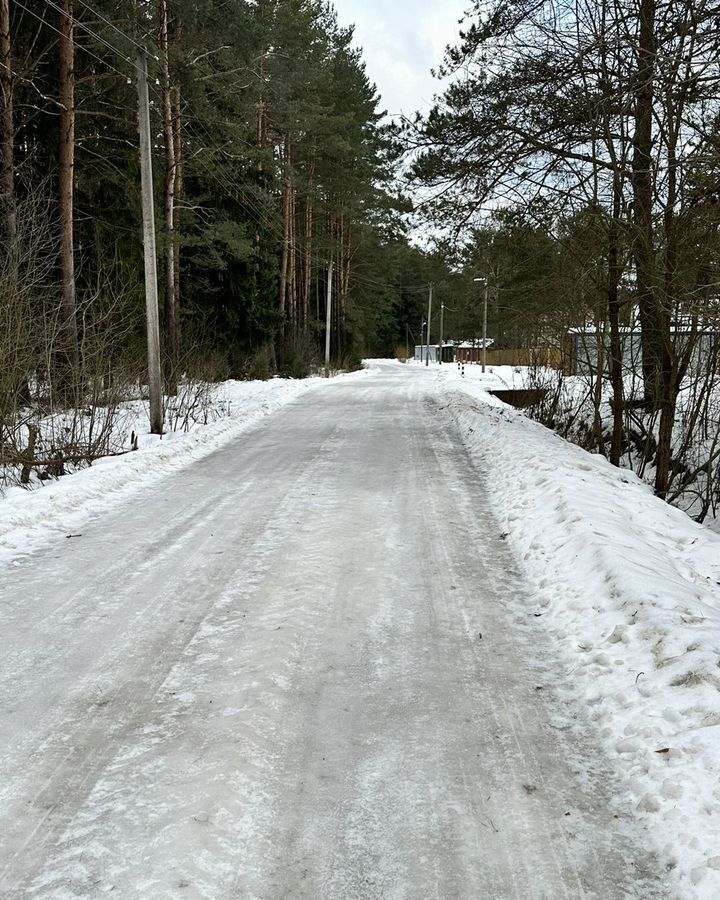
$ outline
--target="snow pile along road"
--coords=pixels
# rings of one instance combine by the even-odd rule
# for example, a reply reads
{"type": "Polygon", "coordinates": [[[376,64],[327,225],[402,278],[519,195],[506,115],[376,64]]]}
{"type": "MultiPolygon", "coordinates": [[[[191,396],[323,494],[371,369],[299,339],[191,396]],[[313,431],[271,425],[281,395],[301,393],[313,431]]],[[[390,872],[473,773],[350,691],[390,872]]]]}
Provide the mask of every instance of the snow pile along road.
{"type": "MultiPolygon", "coordinates": [[[[101,512],[129,492],[215,450],[255,425],[271,413],[294,400],[309,389],[332,384],[321,378],[295,380],[275,378],[267,381],[229,381],[216,386],[211,406],[214,420],[207,424],[192,424],[188,431],[170,431],[161,437],[148,434],[148,419],[145,405],[138,402],[129,403],[121,419],[123,429],[129,433],[132,428],[139,434],[139,449],[126,455],[98,461],[89,468],[44,484],[32,491],[12,487],[0,499],[0,562],[6,562],[31,551],[50,539],[75,532],[89,516],[101,512]]],[[[228,472],[228,480],[243,474],[228,472]]],[[[364,373],[354,373],[341,378],[356,377],[364,373]]]]}
{"type": "Polygon", "coordinates": [[[617,813],[621,815],[629,795],[638,814],[647,818],[662,860],[674,870],[680,896],[713,900],[720,894],[720,538],[661,501],[631,473],[614,469],[602,458],[588,454],[485,393],[480,380],[464,381],[448,368],[436,376],[439,390],[444,394],[479,469],[485,473],[502,528],[537,588],[536,602],[526,613],[548,628],[567,652],[567,692],[581,691],[606,744],[597,751],[615,760],[626,794],[617,798],[617,813]]]}

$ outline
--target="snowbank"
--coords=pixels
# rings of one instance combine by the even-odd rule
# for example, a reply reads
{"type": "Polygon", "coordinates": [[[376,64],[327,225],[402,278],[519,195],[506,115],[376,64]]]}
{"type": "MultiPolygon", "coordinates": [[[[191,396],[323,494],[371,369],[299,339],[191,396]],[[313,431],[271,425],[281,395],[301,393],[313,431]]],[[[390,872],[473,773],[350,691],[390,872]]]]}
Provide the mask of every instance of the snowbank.
{"type": "Polygon", "coordinates": [[[581,691],[605,745],[603,750],[616,762],[624,794],[618,798],[617,810],[620,814],[629,796],[640,817],[646,817],[661,857],[674,870],[680,896],[708,900],[720,898],[720,575],[720,538],[661,501],[630,472],[615,469],[491,397],[483,389],[492,385],[491,376],[461,380],[453,369],[446,367],[434,376],[461,429],[470,452],[486,476],[500,523],[537,588],[534,607],[526,612],[548,626],[568,655],[567,692],[581,691]]]}
{"type": "MultiPolygon", "coordinates": [[[[210,453],[310,389],[329,387],[336,381],[317,378],[294,380],[276,378],[268,381],[243,382],[229,381],[215,387],[209,424],[191,424],[188,431],[169,432],[161,438],[147,433],[149,428],[146,407],[140,402],[129,403],[120,418],[124,431],[135,430],[139,435],[139,449],[127,455],[100,460],[91,467],[59,479],[47,482],[31,491],[12,487],[0,499],[0,564],[30,552],[50,539],[76,532],[90,516],[102,511],[121,498],[158,478],[210,453]]],[[[365,374],[360,371],[340,378],[352,378],[365,374]]]]}

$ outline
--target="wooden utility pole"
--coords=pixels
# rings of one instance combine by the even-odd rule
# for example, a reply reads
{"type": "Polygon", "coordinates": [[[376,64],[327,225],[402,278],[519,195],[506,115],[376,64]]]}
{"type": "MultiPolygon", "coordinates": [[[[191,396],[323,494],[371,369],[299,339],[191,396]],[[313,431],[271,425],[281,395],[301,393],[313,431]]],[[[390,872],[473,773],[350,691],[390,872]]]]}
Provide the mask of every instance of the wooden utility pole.
{"type": "Polygon", "coordinates": [[[74,176],[75,154],[75,72],[74,5],[72,0],[63,0],[59,17],[58,28],[59,37],[58,44],[58,96],[60,107],[58,123],[58,202],[59,224],[59,257],[62,292],[61,297],[61,321],[62,335],[60,352],[64,389],[78,378],[78,336],[74,263],[74,176]]]}
{"type": "Polygon", "coordinates": [[[163,406],[157,274],[155,226],[153,188],[149,99],[147,67],[147,52],[141,49],[137,56],[138,119],[140,142],[140,150],[145,276],[148,359],[148,380],[150,403],[150,426],[152,434],[163,434],[163,406]]]}
{"type": "Polygon", "coordinates": [[[177,183],[176,139],[172,100],[172,90],[169,63],[169,17],[167,0],[160,0],[160,40],[162,80],[163,133],[165,154],[164,209],[165,256],[164,260],[165,276],[165,292],[163,313],[164,325],[163,331],[164,343],[164,370],[166,390],[171,395],[177,394],[177,385],[179,358],[178,340],[175,251],[176,247],[175,224],[175,194],[177,183]]]}
{"type": "Polygon", "coordinates": [[[426,343],[426,367],[429,366],[429,360],[430,334],[432,310],[433,292],[433,287],[432,283],[429,287],[428,314],[427,320],[426,343]]]}
{"type": "Polygon", "coordinates": [[[326,308],[326,325],[325,348],[325,376],[329,378],[330,351],[331,331],[332,291],[334,267],[334,262],[332,259],[329,265],[327,285],[326,308]]]}

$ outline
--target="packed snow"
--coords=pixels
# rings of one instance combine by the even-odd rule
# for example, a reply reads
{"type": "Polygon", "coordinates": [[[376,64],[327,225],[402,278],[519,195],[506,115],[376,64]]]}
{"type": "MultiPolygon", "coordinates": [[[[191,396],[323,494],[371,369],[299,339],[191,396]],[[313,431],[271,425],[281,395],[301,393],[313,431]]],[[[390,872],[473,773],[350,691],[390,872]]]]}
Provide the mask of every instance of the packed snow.
{"type": "Polygon", "coordinates": [[[660,500],[630,471],[614,469],[606,460],[570,444],[487,393],[509,379],[507,371],[481,373],[478,367],[467,367],[464,378],[450,365],[432,370],[438,391],[444,392],[470,452],[492,486],[492,500],[502,528],[538,591],[528,615],[553,632],[567,657],[566,694],[581,694],[604,741],[597,753],[609,754],[622,778],[622,788],[632,796],[637,815],[647,820],[662,858],[672,870],[682,897],[715,900],[720,896],[720,628],[720,537],[660,500]]]}
{"type": "Polygon", "coordinates": [[[200,409],[186,415],[194,401],[181,397],[175,409],[171,402],[167,411],[167,431],[161,436],[149,434],[147,403],[132,400],[124,404],[115,422],[115,445],[129,447],[132,433],[138,435],[138,450],[98,460],[89,467],[62,477],[42,482],[36,480],[31,489],[11,487],[0,493],[0,564],[28,553],[58,534],[70,535],[79,529],[89,516],[100,513],[128,494],[179,468],[202,458],[260,423],[265,417],[296,399],[310,389],[322,388],[338,379],[364,377],[369,371],[337,376],[329,381],[318,377],[300,380],[276,378],[265,381],[228,381],[208,388],[200,409]]]}
{"type": "Polygon", "coordinates": [[[564,662],[538,620],[523,615],[534,594],[488,504],[488,479],[472,465],[444,397],[431,378],[387,364],[375,375],[337,379],[303,396],[217,451],[149,484],[83,524],[77,540],[55,535],[0,583],[0,878],[8,900],[72,900],[109,895],[125,900],[194,897],[216,900],[364,900],[503,897],[525,900],[667,900],[666,879],[633,816],[616,817],[608,808],[614,783],[610,765],[587,735],[565,729],[577,701],[557,696],[564,662]]]}
{"type": "MultiPolygon", "coordinates": [[[[556,653],[558,707],[555,728],[577,736],[576,746],[585,746],[589,727],[597,742],[577,765],[590,781],[611,765],[614,796],[608,799],[614,816],[650,843],[673,887],[673,896],[686,900],[716,900],[720,893],[720,572],[720,537],[659,500],[636,476],[570,444],[489,393],[523,385],[521,372],[506,368],[482,374],[478,366],[425,366],[385,363],[345,379],[224,384],[217,389],[219,416],[213,422],[159,438],[142,435],[139,450],[29,491],[12,488],[0,502],[0,563],[23,565],[18,557],[80,530],[91,518],[142,495],[139,488],[158,490],[159,476],[180,470],[236,439],[255,442],[267,429],[251,432],[269,414],[314,389],[333,391],[328,397],[343,424],[342,443],[322,404],[309,405],[312,427],[326,433],[319,461],[328,467],[323,488],[333,516],[349,509],[350,470],[339,494],[332,486],[341,459],[348,468],[365,466],[359,450],[367,427],[333,389],[362,378],[358,402],[370,404],[375,389],[379,397],[372,409],[374,430],[391,429],[402,419],[406,429],[417,415],[430,435],[430,454],[445,460],[450,494],[438,484],[433,493],[444,514],[424,527],[436,530],[449,520],[446,505],[470,516],[467,503],[453,487],[452,468],[458,466],[450,437],[445,445],[438,429],[456,426],[487,490],[498,534],[476,534],[465,564],[455,566],[457,579],[476,556],[507,549],[533,590],[519,590],[515,609],[523,628],[534,630],[545,653],[556,653]],[[388,385],[389,372],[403,394],[396,396],[388,385]],[[422,412],[431,397],[434,415],[423,419],[422,412]]],[[[398,519],[389,544],[373,493],[362,490],[363,508],[374,519],[374,559],[409,544],[398,519]]],[[[296,506],[273,526],[299,539],[303,505],[316,503],[317,478],[308,460],[296,506]]],[[[430,466],[417,436],[409,443],[416,466],[430,466]]],[[[396,459],[391,444],[372,439],[379,460],[396,459]]],[[[413,516],[413,540],[423,534],[412,502],[406,515],[413,516]]],[[[217,463],[213,472],[224,471],[229,484],[243,477],[217,463]]],[[[297,435],[309,424],[297,414],[290,420],[297,435]]],[[[299,552],[292,583],[298,585],[305,552],[299,552]]],[[[338,565],[352,568],[355,556],[344,549],[338,565]]],[[[321,530],[332,548],[336,539],[329,520],[321,530]]],[[[282,446],[282,426],[277,424],[271,446],[282,446]]],[[[415,584],[411,595],[420,596],[424,582],[415,584]]],[[[138,432],[142,430],[142,410],[137,411],[138,432]]],[[[317,587],[308,582],[307,589],[317,597],[317,587]]],[[[373,469],[375,479],[388,477],[373,469]]],[[[284,693],[290,685],[276,682],[284,693]]],[[[468,606],[462,615],[476,615],[468,606]]]]}

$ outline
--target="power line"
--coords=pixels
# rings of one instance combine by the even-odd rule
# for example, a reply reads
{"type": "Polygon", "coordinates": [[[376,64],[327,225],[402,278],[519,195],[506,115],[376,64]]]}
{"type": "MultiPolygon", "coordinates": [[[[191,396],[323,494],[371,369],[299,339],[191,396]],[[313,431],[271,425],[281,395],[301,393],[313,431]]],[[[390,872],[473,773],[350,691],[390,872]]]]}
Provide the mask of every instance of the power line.
{"type": "Polygon", "coordinates": [[[137,49],[146,52],[149,56],[157,61],[158,57],[150,53],[149,52],[146,47],[136,41],[129,35],[91,6],[84,0],[79,0],[80,3],[90,12],[98,17],[103,23],[107,25],[132,44],[137,49]]]}
{"type": "MultiPolygon", "coordinates": [[[[278,213],[264,209],[258,204],[251,201],[247,196],[249,189],[247,184],[240,184],[229,180],[227,174],[220,171],[217,167],[203,159],[200,163],[210,170],[229,192],[234,188],[237,201],[254,217],[258,224],[274,233],[282,242],[286,242],[285,223],[278,213]]],[[[115,45],[77,17],[70,16],[71,22],[123,60],[137,72],[138,63],[126,55],[115,45]]],[[[79,0],[83,7],[96,16],[134,46],[158,61],[158,57],[150,53],[129,34],[104,17],[85,0],[79,0]]],[[[122,72],[105,59],[98,56],[89,49],[72,38],[74,46],[126,80],[128,75],[122,72]]],[[[323,268],[327,265],[327,260],[315,253],[307,254],[304,247],[296,240],[291,240],[289,246],[311,262],[323,268]]],[[[352,273],[353,282],[362,285],[397,290],[397,286],[387,282],[352,273]]],[[[207,127],[185,99],[183,107],[193,115],[185,117],[203,130],[211,145],[215,143],[207,127]]],[[[27,7],[21,0],[15,0],[19,6],[58,35],[63,36],[61,32],[46,19],[27,7]]],[[[47,6],[65,16],[65,11],[53,0],[45,0],[47,6]]],[[[425,293],[425,285],[412,288],[407,287],[400,289],[405,293],[425,293]]],[[[222,155],[226,150],[216,145],[206,148],[222,155]]],[[[148,85],[158,100],[163,99],[153,84],[148,85]]],[[[236,136],[235,139],[253,149],[254,145],[236,136]]],[[[355,304],[357,308],[368,309],[355,304]]]]}
{"type": "MultiPolygon", "coordinates": [[[[239,201],[248,209],[260,216],[258,222],[267,228],[272,221],[278,230],[277,235],[284,241],[284,223],[279,214],[274,216],[251,202],[246,198],[239,201]],[[283,229],[283,234],[279,234],[279,229],[283,229]]],[[[136,69],[137,63],[123,54],[119,49],[85,24],[73,17],[73,20],[89,34],[94,37],[136,69]]],[[[83,6],[96,15],[123,37],[135,46],[147,53],[146,48],[136,42],[131,36],[102,16],[84,0],[80,0],[83,6]]],[[[353,277],[356,282],[379,287],[394,288],[390,283],[355,274],[353,277]]],[[[212,141],[212,136],[205,125],[186,100],[185,106],[193,115],[193,121],[202,128],[208,138],[212,141]]],[[[424,293],[425,285],[414,288],[405,288],[406,293],[424,293]]],[[[293,240],[290,245],[296,252],[305,253],[305,248],[293,240]]],[[[314,254],[310,257],[311,262],[326,264],[326,260],[314,254]]],[[[246,185],[239,186],[234,182],[235,189],[240,193],[247,194],[248,189],[246,185]]],[[[63,10],[52,0],[45,1],[62,14],[63,10]]],[[[235,138],[249,147],[254,149],[254,145],[239,138],[235,138]]],[[[224,153],[223,148],[213,148],[220,153],[224,153]]],[[[91,52],[79,45],[75,44],[88,52],[91,52]]],[[[161,99],[159,94],[155,91],[157,98],[161,99]]],[[[227,182],[227,175],[222,177],[227,182]]],[[[157,61],[158,57],[152,56],[157,61]]],[[[104,62],[97,57],[98,61],[104,62]]]]}
{"type": "MultiPolygon", "coordinates": [[[[105,60],[98,56],[75,40],[71,39],[73,46],[83,51],[100,63],[115,72],[127,81],[128,75],[121,72],[105,60]]],[[[64,35],[44,17],[30,9],[20,0],[14,0],[15,3],[26,12],[31,15],[41,23],[62,37],[64,35]]],[[[47,4],[53,6],[51,0],[46,0],[47,4]]],[[[74,23],[77,20],[73,19],[74,23]]]]}

